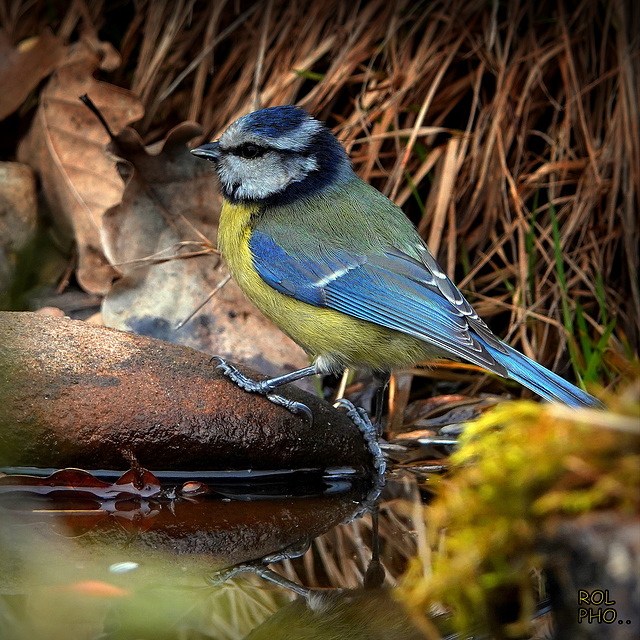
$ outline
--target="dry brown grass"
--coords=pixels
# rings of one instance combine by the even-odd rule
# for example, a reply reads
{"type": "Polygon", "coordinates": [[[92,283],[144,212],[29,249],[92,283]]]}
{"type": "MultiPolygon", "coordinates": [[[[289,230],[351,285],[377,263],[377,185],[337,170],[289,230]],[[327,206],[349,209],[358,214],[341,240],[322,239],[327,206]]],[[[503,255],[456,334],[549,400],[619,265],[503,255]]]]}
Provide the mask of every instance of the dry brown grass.
{"type": "MultiPolygon", "coordinates": [[[[639,230],[640,188],[640,3],[629,0],[566,2],[435,0],[431,2],[375,0],[359,3],[336,0],[288,2],[279,1],[127,0],[115,3],[86,0],[54,3],[44,0],[0,0],[0,22],[15,43],[38,33],[45,24],[71,42],[82,28],[96,29],[122,52],[122,66],[102,79],[138,92],[147,112],[136,127],[148,144],[162,139],[174,125],[188,118],[203,123],[206,140],[215,137],[237,116],[260,107],[296,102],[330,124],[348,149],[359,174],[403,206],[445,268],[501,337],[560,374],[568,374],[567,345],[573,345],[577,370],[585,353],[576,318],[583,317],[587,344],[596,345],[616,316],[612,336],[603,342],[602,364],[590,377],[604,385],[614,385],[625,361],[640,348],[639,230]]],[[[369,520],[360,520],[320,538],[302,560],[282,564],[283,573],[308,585],[352,587],[359,585],[368,560],[369,520]]],[[[392,584],[416,550],[404,530],[423,521],[406,513],[406,505],[383,506],[383,560],[392,584]]],[[[424,558],[429,554],[424,533],[418,530],[417,544],[424,558]]],[[[394,408],[401,417],[407,397],[394,408]]]]}
{"type": "MultiPolygon", "coordinates": [[[[579,330],[573,315],[579,302],[592,345],[606,332],[603,308],[618,319],[604,357],[609,375],[599,372],[600,382],[610,383],[626,344],[636,353],[640,337],[640,291],[637,283],[640,189],[639,47],[640,11],[636,2],[615,1],[486,3],[457,0],[426,2],[375,0],[357,5],[340,0],[292,3],[279,1],[206,3],[193,0],[108,3],[79,1],[60,7],[54,30],[71,39],[79,28],[96,28],[122,51],[123,65],[108,78],[141,94],[147,113],[137,127],[149,143],[162,138],[174,123],[188,118],[202,122],[206,138],[215,137],[233,118],[254,108],[297,102],[331,125],[351,153],[357,171],[405,208],[451,276],[455,277],[480,312],[503,338],[562,373],[570,336],[579,330]],[[555,249],[560,248],[567,281],[564,295],[555,249]],[[559,236],[554,241],[552,213],[557,217],[559,236]]],[[[42,1],[6,3],[0,15],[14,41],[37,32],[52,16],[42,1]]]]}

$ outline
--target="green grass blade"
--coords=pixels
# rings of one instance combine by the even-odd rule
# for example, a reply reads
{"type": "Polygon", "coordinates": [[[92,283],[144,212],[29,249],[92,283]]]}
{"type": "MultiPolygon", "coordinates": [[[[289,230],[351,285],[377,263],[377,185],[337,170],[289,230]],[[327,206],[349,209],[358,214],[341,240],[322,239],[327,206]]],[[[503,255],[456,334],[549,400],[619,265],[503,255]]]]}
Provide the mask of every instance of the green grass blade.
{"type": "Polygon", "coordinates": [[[552,235],[554,243],[554,250],[558,281],[561,292],[561,299],[563,315],[563,323],[567,334],[569,351],[572,364],[574,371],[579,382],[584,386],[582,378],[583,369],[576,342],[573,329],[573,319],[569,303],[569,298],[566,281],[565,268],[562,252],[559,229],[555,208],[550,201],[549,207],[552,225],[552,235]]]}

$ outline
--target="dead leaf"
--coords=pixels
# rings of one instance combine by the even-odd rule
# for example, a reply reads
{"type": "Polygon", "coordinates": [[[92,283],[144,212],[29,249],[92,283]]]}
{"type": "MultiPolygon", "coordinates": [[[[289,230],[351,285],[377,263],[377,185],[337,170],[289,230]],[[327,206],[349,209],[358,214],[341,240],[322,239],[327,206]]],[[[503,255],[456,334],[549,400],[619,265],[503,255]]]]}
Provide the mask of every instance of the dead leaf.
{"type": "Polygon", "coordinates": [[[0,121],[14,112],[23,102],[40,81],[51,73],[64,55],[65,48],[61,40],[54,35],[49,28],[45,28],[39,36],[24,41],[17,47],[12,46],[8,36],[4,30],[0,30],[0,85],[3,89],[0,93],[0,121]]]}
{"type": "Polygon", "coordinates": [[[37,221],[37,196],[34,175],[30,168],[24,164],[8,162],[0,162],[0,235],[0,304],[5,304],[14,278],[18,253],[26,246],[35,233],[37,221]]]}
{"type": "Polygon", "coordinates": [[[104,148],[110,137],[97,119],[77,98],[83,94],[88,93],[114,130],[118,130],[143,116],[143,107],[134,94],[117,86],[95,80],[92,74],[99,68],[113,68],[118,55],[111,45],[83,35],[82,40],[70,46],[65,56],[42,92],[41,101],[29,132],[18,148],[18,158],[30,165],[40,174],[43,191],[49,206],[58,223],[71,231],[78,246],[79,263],[77,273],[78,281],[88,292],[105,294],[116,272],[104,257],[100,237],[103,213],[121,200],[124,188],[116,169],[116,162],[104,148]]]}
{"type": "Polygon", "coordinates": [[[19,163],[9,162],[0,162],[0,183],[2,187],[0,194],[0,247],[2,255],[15,253],[23,248],[34,234],[37,222],[37,196],[34,175],[29,167],[19,163]]]}
{"type": "Polygon", "coordinates": [[[215,246],[220,203],[216,182],[210,167],[190,154],[186,142],[202,134],[201,126],[186,122],[175,127],[168,135],[160,151],[154,155],[146,149],[135,131],[128,128],[115,138],[113,150],[127,161],[129,177],[122,202],[104,213],[103,244],[106,255],[122,274],[103,301],[102,316],[107,326],[167,340],[248,363],[267,375],[274,375],[306,366],[309,360],[302,350],[255,309],[244,297],[236,284],[230,283],[190,321],[179,330],[175,327],[193,312],[227,274],[218,256],[211,250],[215,246]],[[153,256],[164,257],[206,250],[208,240],[210,251],[200,256],[154,263],[144,259],[153,256]],[[200,243],[179,247],[179,243],[189,242],[200,243]]]}
{"type": "Polygon", "coordinates": [[[113,499],[129,496],[133,496],[146,498],[158,496],[162,489],[160,482],[151,472],[146,469],[137,470],[130,469],[120,476],[115,483],[105,481],[98,478],[88,471],[76,468],[64,468],[56,471],[45,477],[32,475],[14,474],[0,476],[0,494],[20,490],[28,491],[33,494],[46,495],[53,493],[60,495],[69,493],[77,499],[113,499]],[[142,478],[142,483],[137,481],[140,474],[142,478]]]}

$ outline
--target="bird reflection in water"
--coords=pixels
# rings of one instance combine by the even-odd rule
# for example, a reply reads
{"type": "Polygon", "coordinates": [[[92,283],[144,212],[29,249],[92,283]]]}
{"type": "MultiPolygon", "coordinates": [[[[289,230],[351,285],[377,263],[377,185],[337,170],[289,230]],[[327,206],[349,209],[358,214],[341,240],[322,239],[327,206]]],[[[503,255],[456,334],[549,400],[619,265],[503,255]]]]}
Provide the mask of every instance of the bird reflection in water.
{"type": "MultiPolygon", "coordinates": [[[[265,558],[261,562],[239,565],[220,573],[214,581],[218,583],[231,578],[243,572],[250,572],[298,595],[296,599],[282,607],[268,619],[250,632],[245,640],[379,640],[426,640],[425,629],[419,628],[399,601],[394,598],[392,590],[384,585],[385,571],[380,559],[380,543],[378,531],[378,511],[376,507],[372,511],[372,556],[365,574],[362,587],[354,589],[322,588],[308,588],[284,577],[266,566],[274,560],[301,555],[310,544],[276,557],[265,558]]],[[[448,634],[433,626],[433,638],[443,638],[448,634]]]]}

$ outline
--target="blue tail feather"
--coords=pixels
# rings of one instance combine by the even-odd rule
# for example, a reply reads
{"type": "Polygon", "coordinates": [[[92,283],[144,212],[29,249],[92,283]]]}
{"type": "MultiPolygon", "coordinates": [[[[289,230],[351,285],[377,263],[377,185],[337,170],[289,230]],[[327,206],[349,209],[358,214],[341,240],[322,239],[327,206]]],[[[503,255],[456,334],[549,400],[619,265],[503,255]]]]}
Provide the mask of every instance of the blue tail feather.
{"type": "Polygon", "coordinates": [[[503,365],[509,373],[509,378],[515,380],[547,400],[561,402],[576,408],[584,407],[599,408],[604,408],[603,404],[595,398],[529,358],[507,345],[503,345],[507,351],[506,355],[489,346],[485,346],[497,362],[503,365]]]}

